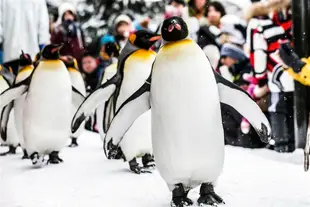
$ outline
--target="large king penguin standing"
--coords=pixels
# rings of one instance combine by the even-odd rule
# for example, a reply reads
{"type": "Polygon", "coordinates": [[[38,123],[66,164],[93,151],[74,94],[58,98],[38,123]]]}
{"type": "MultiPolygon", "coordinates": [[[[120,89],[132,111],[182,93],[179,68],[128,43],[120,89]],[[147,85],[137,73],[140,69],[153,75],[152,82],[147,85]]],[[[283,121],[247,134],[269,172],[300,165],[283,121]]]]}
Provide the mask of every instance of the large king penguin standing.
{"type": "MultiPolygon", "coordinates": [[[[23,94],[23,95],[14,101],[14,105],[15,119],[17,133],[20,140],[20,144],[23,149],[23,159],[29,158],[28,157],[28,155],[26,149],[25,149],[23,133],[23,109],[26,96],[26,94],[23,94]]],[[[19,60],[19,70],[15,80],[14,84],[18,84],[25,80],[25,79],[29,78],[32,73],[34,69],[33,63],[31,58],[29,54],[25,54],[23,51],[22,53],[19,60]]]]}
{"type": "MultiPolygon", "coordinates": [[[[133,92],[141,86],[149,76],[156,55],[157,54],[149,49],[161,36],[145,31],[140,30],[130,35],[129,40],[127,44],[122,51],[118,60],[117,73],[112,78],[107,81],[91,94],[80,107],[73,120],[73,132],[78,129],[81,122],[96,108],[100,105],[104,108],[103,120],[99,120],[97,124],[102,125],[104,129],[102,130],[105,134],[109,126],[111,120],[114,116],[115,112],[133,92]]],[[[144,168],[154,167],[154,160],[152,155],[151,136],[151,132],[150,127],[145,127],[148,123],[150,126],[150,113],[146,113],[146,115],[141,116],[141,120],[137,120],[134,124],[133,128],[124,135],[126,141],[122,143],[120,147],[122,152],[116,153],[119,155],[123,154],[126,161],[129,161],[130,168],[134,173],[150,172],[144,168]],[[139,157],[142,156],[143,169],[140,167],[135,157],[139,157]]],[[[104,149],[113,148],[109,139],[104,140],[104,149]]]]}
{"type": "Polygon", "coordinates": [[[229,105],[247,118],[265,142],[270,136],[270,124],[260,109],[247,93],[214,72],[205,54],[195,42],[189,39],[187,26],[181,18],[173,17],[163,21],[162,30],[163,46],[160,50],[153,65],[152,73],[148,80],[121,105],[111,123],[106,136],[112,139],[114,145],[118,145],[124,134],[130,127],[137,117],[152,107],[152,140],[154,154],[158,170],[172,192],[172,206],[187,206],[193,203],[187,196],[189,190],[201,184],[198,202],[201,206],[208,205],[215,206],[225,201],[214,192],[214,184],[222,171],[224,159],[224,137],[222,124],[220,103],[229,105]]]}
{"type": "MultiPolygon", "coordinates": [[[[61,58],[62,60],[65,64],[69,72],[71,79],[72,85],[76,90],[77,88],[78,92],[84,96],[86,96],[86,90],[83,78],[78,68],[77,60],[71,56],[65,56],[61,58]]],[[[70,143],[69,147],[74,147],[78,146],[77,138],[80,136],[83,131],[84,127],[80,127],[74,134],[71,134],[71,145],[70,143]]],[[[73,117],[77,109],[77,108],[72,102],[72,117],[73,117]]]]}
{"type": "Polygon", "coordinates": [[[70,76],[65,65],[59,58],[59,52],[60,46],[48,45],[42,50],[42,59],[33,73],[25,102],[23,118],[23,127],[26,149],[34,165],[35,164],[42,162],[44,155],[49,154],[49,162],[56,164],[62,161],[58,155],[59,151],[64,147],[70,134],[68,128],[70,125],[71,112],[72,94],[71,81],[70,76]]]}
{"type": "Polygon", "coordinates": [[[34,165],[40,165],[44,160],[44,155],[49,155],[49,163],[57,164],[62,161],[59,157],[59,152],[65,145],[70,134],[71,106],[73,100],[82,100],[84,99],[83,95],[79,94],[75,88],[71,85],[71,81],[69,73],[64,63],[59,58],[59,50],[62,45],[48,45],[41,51],[41,59],[31,76],[1,94],[0,99],[0,106],[8,104],[11,101],[19,97],[24,93],[28,92],[24,102],[23,119],[23,129],[25,145],[27,151],[34,165]],[[72,89],[74,93],[72,96],[72,89]]]}

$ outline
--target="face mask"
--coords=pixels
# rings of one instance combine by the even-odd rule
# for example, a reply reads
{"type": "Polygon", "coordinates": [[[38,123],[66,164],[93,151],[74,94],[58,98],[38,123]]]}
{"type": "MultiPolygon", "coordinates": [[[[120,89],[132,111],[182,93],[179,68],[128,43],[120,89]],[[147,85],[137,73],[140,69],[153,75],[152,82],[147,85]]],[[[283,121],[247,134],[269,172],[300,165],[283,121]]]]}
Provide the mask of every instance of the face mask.
{"type": "Polygon", "coordinates": [[[123,33],[123,37],[126,38],[128,38],[130,34],[127,30],[126,32],[123,33]]]}

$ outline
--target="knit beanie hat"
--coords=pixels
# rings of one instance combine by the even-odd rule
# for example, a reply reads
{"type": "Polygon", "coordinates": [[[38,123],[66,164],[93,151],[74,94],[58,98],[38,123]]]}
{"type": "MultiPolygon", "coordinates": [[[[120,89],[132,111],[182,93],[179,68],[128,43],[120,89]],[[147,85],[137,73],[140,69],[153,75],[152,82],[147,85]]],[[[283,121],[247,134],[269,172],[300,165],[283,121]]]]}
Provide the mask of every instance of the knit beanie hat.
{"type": "Polygon", "coordinates": [[[230,57],[236,60],[241,61],[247,58],[243,50],[236,46],[230,43],[226,43],[222,45],[221,52],[220,51],[221,57],[230,57]]]}

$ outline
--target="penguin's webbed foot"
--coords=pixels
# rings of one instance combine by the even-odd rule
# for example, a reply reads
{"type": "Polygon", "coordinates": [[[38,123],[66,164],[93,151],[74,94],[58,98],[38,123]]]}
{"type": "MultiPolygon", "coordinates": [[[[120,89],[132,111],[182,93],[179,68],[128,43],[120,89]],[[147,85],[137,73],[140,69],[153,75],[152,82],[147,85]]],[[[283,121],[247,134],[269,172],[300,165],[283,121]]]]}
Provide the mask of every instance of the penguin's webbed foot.
{"type": "Polygon", "coordinates": [[[70,143],[69,147],[73,147],[71,148],[76,147],[78,146],[77,138],[73,138],[72,136],[71,141],[71,145],[70,143]]]}
{"type": "Polygon", "coordinates": [[[152,169],[156,167],[155,161],[153,156],[150,154],[146,154],[142,157],[142,161],[144,168],[148,169],[152,169]]]}
{"type": "Polygon", "coordinates": [[[27,152],[26,149],[23,149],[23,155],[22,159],[30,159],[30,157],[29,157],[27,152]]]}
{"type": "Polygon", "coordinates": [[[51,164],[58,164],[64,161],[60,158],[59,157],[59,153],[58,151],[54,151],[50,153],[49,157],[48,164],[50,163],[51,164]]]}
{"type": "Polygon", "coordinates": [[[137,161],[136,162],[136,158],[135,158],[130,161],[129,162],[129,166],[131,171],[137,174],[146,173],[152,173],[151,171],[145,168],[140,167],[137,161]]]}
{"type": "Polygon", "coordinates": [[[9,151],[2,153],[0,153],[0,156],[4,156],[12,154],[16,154],[16,148],[18,148],[10,145],[9,146],[9,151]]]}
{"type": "Polygon", "coordinates": [[[172,192],[172,196],[171,207],[182,207],[189,206],[193,205],[193,201],[187,197],[188,193],[188,191],[185,191],[183,184],[180,183],[180,184],[175,185],[175,189],[172,192]]]}
{"type": "Polygon", "coordinates": [[[172,201],[171,203],[171,207],[182,207],[189,206],[193,205],[193,201],[190,199],[186,197],[184,198],[183,198],[178,201],[172,201]]]}
{"type": "Polygon", "coordinates": [[[45,159],[44,161],[44,156],[40,156],[38,152],[35,152],[31,154],[29,158],[31,159],[32,163],[35,167],[42,167],[44,163],[45,159]]]}
{"type": "Polygon", "coordinates": [[[213,206],[217,206],[220,204],[225,204],[224,200],[214,192],[214,188],[212,184],[208,183],[204,183],[201,185],[200,192],[200,196],[198,199],[198,204],[201,206],[207,206],[205,205],[213,206]]]}

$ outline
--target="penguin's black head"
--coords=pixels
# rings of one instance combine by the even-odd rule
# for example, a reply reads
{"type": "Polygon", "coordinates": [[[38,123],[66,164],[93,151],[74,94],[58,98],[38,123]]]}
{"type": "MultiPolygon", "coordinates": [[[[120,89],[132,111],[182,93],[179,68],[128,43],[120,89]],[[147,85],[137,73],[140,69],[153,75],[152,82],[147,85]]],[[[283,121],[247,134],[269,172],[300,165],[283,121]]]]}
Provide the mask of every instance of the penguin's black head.
{"type": "Polygon", "coordinates": [[[133,33],[129,36],[129,39],[130,43],[140,48],[145,49],[147,50],[151,48],[151,47],[155,42],[161,38],[161,36],[157,34],[148,31],[142,30],[140,30],[133,33]]]}
{"type": "Polygon", "coordinates": [[[20,55],[19,62],[19,66],[23,67],[28,65],[32,65],[32,63],[33,63],[30,55],[29,54],[25,54],[22,50],[22,54],[20,55]]]}
{"type": "Polygon", "coordinates": [[[55,45],[56,44],[51,44],[46,46],[45,46],[42,51],[41,53],[41,57],[47,60],[58,60],[60,56],[59,51],[62,48],[63,44],[55,45]]]}
{"type": "Polygon", "coordinates": [[[175,16],[164,20],[161,30],[162,38],[166,41],[170,42],[171,41],[177,41],[185,39],[188,35],[188,30],[187,26],[185,22],[182,18],[175,16]]]}
{"type": "Polygon", "coordinates": [[[115,43],[110,42],[106,44],[105,45],[105,50],[106,54],[110,57],[113,57],[111,56],[118,58],[116,57],[120,57],[119,56],[120,47],[115,43]]]}
{"type": "Polygon", "coordinates": [[[74,57],[70,56],[62,56],[59,58],[63,61],[67,68],[73,68],[78,69],[78,66],[77,61],[74,57]]]}

